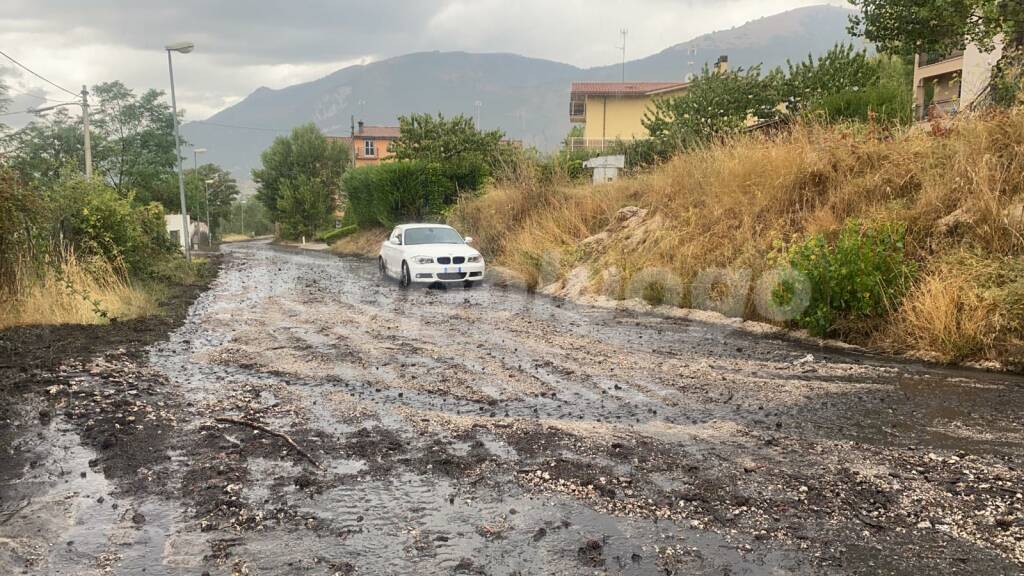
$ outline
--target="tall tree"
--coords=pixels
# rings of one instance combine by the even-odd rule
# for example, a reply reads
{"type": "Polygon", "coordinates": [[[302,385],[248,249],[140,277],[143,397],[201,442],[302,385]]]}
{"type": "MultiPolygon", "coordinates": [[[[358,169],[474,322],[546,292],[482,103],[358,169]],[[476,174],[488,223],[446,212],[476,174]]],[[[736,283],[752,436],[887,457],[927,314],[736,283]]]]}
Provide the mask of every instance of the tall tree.
{"type": "Polygon", "coordinates": [[[9,165],[23,181],[44,188],[50,188],[60,181],[65,172],[80,170],[84,162],[83,134],[80,120],[70,114],[66,108],[58,108],[44,119],[34,120],[21,129],[10,134],[4,141],[5,155],[9,165]]]}
{"type": "Polygon", "coordinates": [[[648,111],[643,121],[651,136],[678,148],[704,143],[716,136],[733,133],[744,127],[749,119],[764,120],[776,118],[779,114],[778,105],[782,102],[781,89],[783,78],[781,70],[777,69],[762,77],[759,65],[749,69],[724,72],[713,71],[705,67],[701,76],[694,80],[686,92],[678,96],[654,100],[654,109],[648,111]]]}
{"type": "Polygon", "coordinates": [[[176,155],[173,114],[161,91],[150,89],[138,95],[118,81],[99,84],[93,87],[93,94],[97,100],[92,120],[98,137],[94,141],[94,155],[98,171],[119,194],[126,195],[133,191],[142,192],[159,184],[160,180],[176,167],[176,155]]]}
{"type": "Polygon", "coordinates": [[[269,148],[261,154],[262,168],[253,170],[253,178],[257,185],[257,198],[271,214],[275,221],[290,224],[284,232],[295,238],[297,230],[329,222],[340,200],[342,175],[348,166],[350,157],[348,147],[340,142],[326,139],[320,130],[312,123],[295,128],[288,137],[278,137],[269,148]]]}
{"type": "Polygon", "coordinates": [[[850,0],[861,12],[851,16],[850,31],[877,44],[880,50],[902,55],[925,52],[934,53],[946,53],[963,48],[970,43],[977,45],[982,51],[992,51],[998,42],[1003,44],[1003,52],[992,72],[990,86],[990,96],[993,102],[1005,105],[1024,103],[1024,0],[850,0]]]}
{"type": "Polygon", "coordinates": [[[860,12],[851,16],[850,31],[875,43],[880,51],[907,55],[917,52],[947,52],[962,48],[968,43],[975,43],[985,50],[991,49],[1000,34],[1008,41],[1019,44],[1024,27],[1024,3],[1019,0],[849,0],[860,12]]]}
{"type": "Polygon", "coordinates": [[[399,118],[401,133],[392,148],[397,159],[420,160],[432,163],[443,163],[461,157],[472,156],[480,158],[489,164],[498,156],[501,142],[505,135],[501,130],[482,131],[477,128],[473,119],[462,115],[446,119],[443,115],[413,114],[399,118]]]}
{"type": "Polygon", "coordinates": [[[880,73],[878,61],[870,59],[865,50],[858,51],[850,44],[838,44],[816,60],[810,54],[806,60],[795,64],[787,60],[787,75],[782,88],[789,112],[796,112],[805,105],[812,105],[824,97],[847,90],[864,90],[879,83],[880,73]]]}

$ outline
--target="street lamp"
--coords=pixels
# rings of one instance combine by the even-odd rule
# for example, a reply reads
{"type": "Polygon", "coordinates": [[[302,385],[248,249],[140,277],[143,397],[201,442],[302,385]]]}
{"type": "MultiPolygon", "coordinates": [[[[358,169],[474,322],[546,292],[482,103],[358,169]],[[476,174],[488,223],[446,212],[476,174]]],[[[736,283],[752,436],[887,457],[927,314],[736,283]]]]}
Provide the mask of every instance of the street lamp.
{"type": "Polygon", "coordinates": [[[187,261],[191,263],[191,241],[189,229],[181,152],[180,154],[181,142],[179,124],[177,113],[172,60],[172,51],[184,54],[190,53],[194,48],[194,44],[190,42],[179,42],[165,46],[167,54],[170,80],[176,149],[176,153],[178,161],[178,172],[179,188],[184,244],[187,261]]]}
{"type": "Polygon", "coordinates": [[[209,179],[204,180],[205,186],[206,219],[208,230],[208,247],[212,249],[212,223],[210,219],[209,202],[209,185],[215,183],[217,179],[209,179]]]}
{"type": "Polygon", "coordinates": [[[207,148],[193,148],[194,156],[194,169],[198,176],[198,161],[197,159],[198,155],[203,154],[207,152],[207,148]]]}
{"type": "MultiPolygon", "coordinates": [[[[199,179],[198,166],[198,155],[208,152],[206,148],[193,148],[194,156],[194,176],[199,179]]],[[[208,238],[208,247],[213,245],[209,242],[210,228],[209,218],[208,201],[208,187],[206,190],[207,213],[207,217],[206,221],[208,238]]]]}

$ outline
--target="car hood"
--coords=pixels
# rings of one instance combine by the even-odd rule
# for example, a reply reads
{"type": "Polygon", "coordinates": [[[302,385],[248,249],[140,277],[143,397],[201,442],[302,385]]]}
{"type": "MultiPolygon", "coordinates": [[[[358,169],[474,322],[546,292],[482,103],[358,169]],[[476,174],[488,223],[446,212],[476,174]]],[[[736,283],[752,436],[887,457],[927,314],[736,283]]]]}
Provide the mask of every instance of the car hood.
{"type": "Polygon", "coordinates": [[[479,252],[470,246],[463,244],[425,244],[405,246],[405,252],[411,256],[427,256],[431,257],[450,256],[478,256],[479,252]]]}

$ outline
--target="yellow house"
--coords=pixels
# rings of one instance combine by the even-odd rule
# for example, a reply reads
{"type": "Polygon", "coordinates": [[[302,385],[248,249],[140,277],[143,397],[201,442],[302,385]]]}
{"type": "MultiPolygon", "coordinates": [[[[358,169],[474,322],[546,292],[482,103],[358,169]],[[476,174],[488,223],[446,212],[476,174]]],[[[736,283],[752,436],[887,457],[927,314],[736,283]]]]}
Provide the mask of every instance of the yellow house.
{"type": "Polygon", "coordinates": [[[684,82],[574,82],[571,87],[570,100],[570,122],[583,125],[583,137],[571,138],[569,143],[570,149],[602,149],[608,144],[617,140],[627,140],[647,138],[649,134],[642,124],[642,120],[656,98],[676,96],[684,92],[689,85],[684,82]]]}

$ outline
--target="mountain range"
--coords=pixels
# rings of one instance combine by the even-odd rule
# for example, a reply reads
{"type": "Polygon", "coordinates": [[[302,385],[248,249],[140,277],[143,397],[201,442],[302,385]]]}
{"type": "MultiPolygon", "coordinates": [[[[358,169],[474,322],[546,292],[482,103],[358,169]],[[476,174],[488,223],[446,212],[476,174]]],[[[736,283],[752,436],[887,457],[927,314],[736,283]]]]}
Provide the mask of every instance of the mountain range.
{"type": "MultiPolygon", "coordinates": [[[[203,121],[186,123],[182,128],[186,140],[209,150],[206,159],[230,170],[244,188],[250,187],[250,170],[260,164],[259,154],[278,136],[285,134],[293,127],[312,121],[328,135],[349,135],[352,118],[371,124],[397,125],[397,117],[415,112],[478,115],[484,129],[500,128],[510,137],[543,150],[555,150],[569,130],[568,107],[570,85],[572,81],[619,80],[622,73],[621,63],[587,69],[560,62],[503,53],[422,52],[344,68],[319,79],[279,89],[261,87],[242,100],[203,121]]],[[[732,68],[760,65],[767,69],[823,53],[839,42],[859,43],[846,32],[850,10],[834,6],[823,5],[797,9],[753,21],[732,29],[710,33],[625,64],[627,81],[683,81],[726,54],[732,68]]]]}

